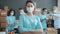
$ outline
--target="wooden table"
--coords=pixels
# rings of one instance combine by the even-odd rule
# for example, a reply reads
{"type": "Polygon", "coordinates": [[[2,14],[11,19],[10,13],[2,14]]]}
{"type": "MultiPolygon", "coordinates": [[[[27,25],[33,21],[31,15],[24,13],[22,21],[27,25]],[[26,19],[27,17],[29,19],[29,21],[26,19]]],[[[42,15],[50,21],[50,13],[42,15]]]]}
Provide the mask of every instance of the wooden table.
{"type": "Polygon", "coordinates": [[[20,33],[23,34],[43,34],[40,32],[23,32],[25,33],[20,33]]]}

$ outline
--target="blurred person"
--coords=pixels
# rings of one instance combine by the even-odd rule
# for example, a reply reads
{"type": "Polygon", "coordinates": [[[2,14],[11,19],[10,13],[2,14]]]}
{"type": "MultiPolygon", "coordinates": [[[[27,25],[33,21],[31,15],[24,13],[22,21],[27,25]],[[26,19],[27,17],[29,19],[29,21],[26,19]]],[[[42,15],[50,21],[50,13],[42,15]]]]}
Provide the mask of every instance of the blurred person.
{"type": "Polygon", "coordinates": [[[7,13],[9,10],[8,6],[4,6],[4,7],[1,13],[1,16],[7,16],[7,13]]]}
{"type": "Polygon", "coordinates": [[[14,23],[16,19],[15,14],[15,10],[11,9],[7,12],[6,21],[7,21],[6,30],[6,34],[9,34],[7,33],[11,31],[14,30],[14,23]]]}
{"type": "Polygon", "coordinates": [[[60,34],[60,11],[58,11],[58,7],[56,6],[54,6],[53,9],[53,14],[51,14],[53,17],[54,23],[54,27],[56,30],[57,28],[58,34],[60,34]]]}
{"type": "Polygon", "coordinates": [[[39,14],[39,17],[41,20],[42,25],[44,34],[46,34],[47,22],[47,18],[46,13],[47,15],[47,9],[45,8],[43,8],[41,12],[41,14],[39,14]]]}

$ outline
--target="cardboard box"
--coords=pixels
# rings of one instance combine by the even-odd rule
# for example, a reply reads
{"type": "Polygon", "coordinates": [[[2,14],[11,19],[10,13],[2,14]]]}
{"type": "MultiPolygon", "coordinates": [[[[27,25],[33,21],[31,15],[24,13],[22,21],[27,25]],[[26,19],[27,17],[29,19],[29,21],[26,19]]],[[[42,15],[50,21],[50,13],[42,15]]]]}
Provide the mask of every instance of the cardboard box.
{"type": "Polygon", "coordinates": [[[57,34],[57,30],[53,28],[47,28],[47,34],[57,34]]]}

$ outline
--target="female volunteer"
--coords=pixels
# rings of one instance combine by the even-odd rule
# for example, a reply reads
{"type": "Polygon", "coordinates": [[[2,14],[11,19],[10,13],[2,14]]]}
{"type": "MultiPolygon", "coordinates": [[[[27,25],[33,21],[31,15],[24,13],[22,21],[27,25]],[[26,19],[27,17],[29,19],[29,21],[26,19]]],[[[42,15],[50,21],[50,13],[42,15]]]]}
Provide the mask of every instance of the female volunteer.
{"type": "Polygon", "coordinates": [[[19,30],[21,33],[28,32],[40,32],[41,29],[42,31],[42,25],[39,18],[33,15],[34,7],[34,5],[32,1],[27,1],[26,3],[26,7],[27,13],[23,15],[21,15],[19,21],[20,19],[20,25],[19,30]]]}
{"type": "Polygon", "coordinates": [[[50,15],[53,16],[54,22],[54,28],[57,29],[58,33],[59,34],[60,34],[60,12],[58,11],[58,7],[54,6],[53,11],[55,13],[50,15]]]}
{"type": "Polygon", "coordinates": [[[15,19],[16,21],[15,14],[15,10],[11,9],[10,9],[7,14],[6,20],[7,20],[6,32],[6,34],[8,34],[8,32],[13,30],[15,19]]]}
{"type": "Polygon", "coordinates": [[[47,19],[46,13],[47,14],[46,8],[43,8],[41,14],[37,15],[40,17],[43,29],[43,32],[46,34],[47,22],[46,23],[47,19]]]}

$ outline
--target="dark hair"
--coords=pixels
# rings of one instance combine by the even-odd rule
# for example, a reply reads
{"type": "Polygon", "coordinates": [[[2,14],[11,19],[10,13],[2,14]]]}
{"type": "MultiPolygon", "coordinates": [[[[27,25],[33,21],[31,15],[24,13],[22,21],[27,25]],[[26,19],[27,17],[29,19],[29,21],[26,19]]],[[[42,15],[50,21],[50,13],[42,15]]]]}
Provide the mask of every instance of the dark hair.
{"type": "Polygon", "coordinates": [[[50,12],[47,12],[48,15],[50,12]]]}
{"type": "Polygon", "coordinates": [[[19,8],[19,10],[23,10],[23,8],[19,8]]]}
{"type": "Polygon", "coordinates": [[[47,9],[45,8],[42,9],[43,11],[47,9]]]}
{"type": "Polygon", "coordinates": [[[26,2],[26,6],[29,2],[34,4],[33,1],[29,0],[26,2]]]}
{"type": "Polygon", "coordinates": [[[14,9],[10,9],[7,13],[7,16],[10,16],[10,14],[13,10],[14,14],[13,16],[15,16],[15,10],[14,9]]]}

